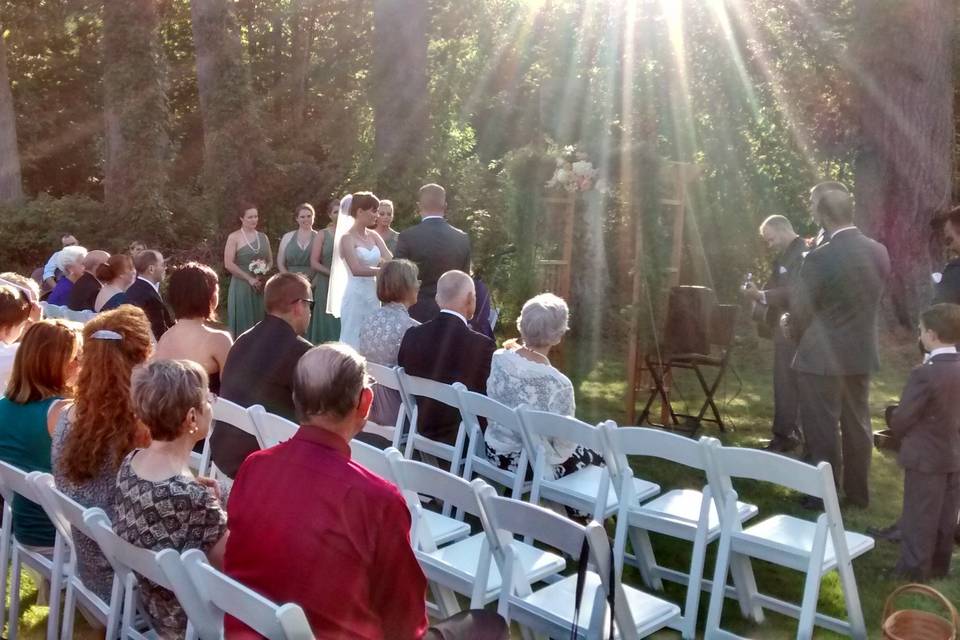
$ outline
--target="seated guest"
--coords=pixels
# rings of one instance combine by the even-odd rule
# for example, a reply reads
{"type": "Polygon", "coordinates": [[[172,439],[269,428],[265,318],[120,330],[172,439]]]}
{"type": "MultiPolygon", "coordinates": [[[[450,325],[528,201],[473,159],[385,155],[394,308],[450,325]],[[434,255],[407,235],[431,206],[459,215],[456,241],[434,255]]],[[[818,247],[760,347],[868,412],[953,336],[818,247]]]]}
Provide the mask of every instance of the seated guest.
{"type": "Polygon", "coordinates": [[[14,365],[15,358],[21,336],[28,323],[33,305],[21,289],[5,280],[0,282],[0,388],[5,387],[14,365]]]}
{"type": "Polygon", "coordinates": [[[106,262],[111,257],[109,253],[101,250],[93,250],[88,252],[84,262],[84,273],[73,286],[66,306],[75,311],[94,310],[95,303],[102,286],[100,281],[94,275],[100,265],[106,262]]]}
{"type": "MultiPolygon", "coordinates": [[[[364,426],[373,395],[367,383],[364,361],[350,346],[332,343],[313,348],[299,360],[293,382],[293,397],[301,427],[291,440],[250,455],[239,471],[228,505],[228,527],[224,572],[274,602],[295,602],[303,608],[316,638],[396,639],[443,638],[508,638],[505,623],[491,612],[479,612],[471,622],[461,622],[459,631],[446,630],[444,622],[428,632],[425,605],[426,580],[409,543],[410,515],[402,496],[394,486],[350,460],[349,442],[364,426]],[[336,579],[318,579],[303,567],[322,567],[325,574],[336,579]]],[[[239,637],[252,631],[230,616],[225,619],[225,637],[239,637]]]]}
{"type": "Polygon", "coordinates": [[[163,255],[158,251],[146,249],[138,252],[133,259],[137,274],[136,279],[126,292],[127,302],[143,309],[149,320],[154,338],[157,342],[166,330],[173,324],[173,320],[161,296],[159,287],[165,276],[165,263],[163,255]]]}
{"type": "MultiPolygon", "coordinates": [[[[63,274],[60,264],[60,251],[56,251],[50,256],[42,270],[42,274],[40,279],[44,292],[48,292],[52,290],[59,279],[63,274]]],[[[78,244],[77,239],[70,233],[64,233],[61,237],[61,249],[78,244]]]]}
{"type": "MultiPolygon", "coordinates": [[[[441,276],[437,283],[436,301],[440,308],[440,314],[434,319],[408,330],[403,337],[398,356],[398,364],[409,374],[448,384],[461,381],[470,391],[485,393],[492,355],[497,346],[491,339],[470,329],[467,322],[474,314],[476,302],[474,284],[469,275],[460,271],[448,271],[441,276]]],[[[418,398],[418,433],[426,437],[451,444],[455,442],[461,418],[458,410],[426,398],[418,398]]]]}
{"type": "MultiPolygon", "coordinates": [[[[283,273],[272,276],[264,286],[265,318],[251,329],[240,335],[228,353],[223,369],[220,396],[244,407],[260,404],[269,412],[291,419],[295,419],[292,397],[292,377],[297,361],[312,345],[301,336],[311,321],[312,292],[310,282],[301,274],[283,273]]],[[[218,470],[230,478],[234,478],[244,458],[259,448],[256,438],[231,425],[217,422],[210,439],[212,459],[218,470]]]]}
{"type": "MultiPolygon", "coordinates": [[[[135,415],[130,396],[131,371],[137,366],[147,361],[152,354],[153,346],[148,322],[143,311],[130,305],[123,305],[117,309],[99,314],[84,325],[80,372],[75,391],[75,404],[61,414],[54,431],[52,446],[52,467],[57,488],[83,506],[103,508],[113,523],[117,472],[126,455],[135,448],[149,444],[150,434],[135,415]]],[[[113,571],[94,541],[75,530],[79,574],[85,585],[106,600],[110,595],[113,571]]]]}
{"type": "Polygon", "coordinates": [[[59,268],[64,275],[56,283],[47,299],[48,304],[66,306],[74,285],[84,273],[84,266],[83,262],[87,254],[86,248],[75,245],[65,247],[58,253],[59,268]]]}
{"type": "MultiPolygon", "coordinates": [[[[65,406],[61,399],[70,397],[72,385],[78,372],[78,357],[80,350],[80,326],[61,320],[46,320],[33,324],[24,334],[4,396],[0,398],[0,459],[28,473],[32,471],[51,472],[51,432],[65,406]]],[[[19,542],[36,547],[53,547],[55,540],[55,529],[40,506],[16,494],[13,501],[13,532],[19,542]]]]}
{"type": "Polygon", "coordinates": [[[890,425],[894,434],[901,439],[898,461],[905,471],[901,522],[910,524],[900,527],[900,557],[894,572],[905,579],[920,581],[946,577],[949,571],[960,504],[960,408],[955,400],[960,394],[960,357],[955,346],[960,342],[960,305],[941,303],[924,310],[920,320],[920,339],[929,356],[925,364],[918,366],[910,373],[898,407],[891,412],[890,425]]]}
{"type": "MultiPolygon", "coordinates": [[[[517,323],[522,340],[494,352],[487,387],[488,396],[512,408],[524,405],[532,409],[568,416],[575,416],[574,388],[570,380],[551,364],[548,356],[551,348],[559,344],[568,327],[568,307],[564,299],[546,292],[532,298],[525,303],[517,323]]],[[[569,442],[550,438],[544,444],[548,463],[552,468],[552,475],[555,480],[588,465],[603,465],[603,459],[600,454],[569,442]]],[[[508,428],[495,422],[489,422],[484,436],[488,458],[504,470],[516,471],[522,447],[521,436],[508,428]]]]}
{"type": "MultiPolygon", "coordinates": [[[[388,262],[381,270],[377,277],[377,296],[383,305],[367,317],[360,331],[358,352],[368,361],[395,368],[401,341],[407,329],[420,324],[409,316],[408,309],[416,303],[419,286],[417,266],[413,262],[401,259],[388,262]]],[[[395,425],[401,402],[399,392],[375,384],[373,405],[369,420],[380,425],[395,425]]]]}
{"type": "MultiPolygon", "coordinates": [[[[132,401],[136,414],[149,430],[152,441],[148,447],[131,451],[122,462],[116,478],[114,530],[119,537],[136,546],[158,552],[167,549],[183,552],[189,549],[201,549],[214,567],[221,567],[226,535],[226,515],[221,507],[219,486],[213,480],[196,478],[187,470],[190,454],[195,444],[205,438],[212,420],[212,409],[206,373],[198,364],[187,360],[156,360],[134,370],[131,382],[132,401]]],[[[146,581],[139,581],[139,600],[145,609],[151,625],[160,638],[185,638],[187,617],[173,592],[146,581]]]]}
{"type": "Polygon", "coordinates": [[[136,272],[131,258],[124,254],[115,254],[96,268],[96,279],[103,284],[94,302],[94,311],[99,312],[114,309],[127,302],[126,292],[136,278],[136,272]]]}
{"type": "Polygon", "coordinates": [[[473,279],[474,281],[477,302],[474,316],[469,322],[470,326],[473,330],[495,340],[494,327],[497,317],[497,313],[493,306],[492,297],[488,288],[478,275],[474,275],[473,279]]]}
{"type": "Polygon", "coordinates": [[[157,345],[155,358],[188,359],[201,365],[207,373],[211,391],[219,395],[221,373],[233,341],[231,334],[214,326],[219,300],[218,276],[210,267],[196,262],[190,262],[176,269],[168,279],[168,298],[176,319],[175,324],[163,334],[157,345]]]}

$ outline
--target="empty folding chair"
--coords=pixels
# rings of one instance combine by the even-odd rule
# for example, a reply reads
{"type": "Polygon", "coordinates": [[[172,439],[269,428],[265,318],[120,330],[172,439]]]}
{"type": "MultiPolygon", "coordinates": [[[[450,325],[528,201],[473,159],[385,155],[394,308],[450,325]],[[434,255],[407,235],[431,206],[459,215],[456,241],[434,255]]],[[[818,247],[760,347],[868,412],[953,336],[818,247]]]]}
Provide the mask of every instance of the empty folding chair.
{"type": "MultiPolygon", "coordinates": [[[[136,627],[137,599],[136,589],[138,577],[143,577],[161,587],[173,591],[190,621],[210,614],[199,605],[200,597],[187,574],[179,553],[172,549],[155,552],[132,545],[115,534],[108,516],[101,508],[89,508],[84,513],[84,522],[123,586],[124,595],[119,636],[121,640],[132,638],[136,640],[147,640],[155,635],[142,633],[136,627]]],[[[186,633],[187,640],[197,638],[192,624],[188,621],[186,633]]]]}
{"type": "Polygon", "coordinates": [[[246,433],[255,437],[260,447],[265,448],[264,444],[260,439],[259,433],[247,409],[231,401],[218,396],[212,407],[214,420],[225,423],[246,433]]]}
{"type": "MultiPolygon", "coordinates": [[[[609,471],[603,466],[589,465],[555,480],[548,464],[544,440],[550,438],[566,441],[593,450],[599,455],[603,454],[605,444],[602,429],[570,417],[534,410],[522,406],[517,409],[523,428],[524,443],[534,466],[530,500],[535,505],[543,498],[591,515],[601,521],[615,513],[618,507],[616,492],[609,490],[609,471]]],[[[644,480],[633,478],[633,493],[641,502],[660,492],[658,485],[644,480]]]]}
{"type": "Polygon", "coordinates": [[[510,489],[512,497],[517,498],[530,489],[531,483],[525,479],[529,462],[526,447],[521,449],[516,472],[507,471],[492,463],[487,456],[483,430],[480,423],[481,418],[495,422],[516,433],[518,440],[523,441],[521,433],[523,426],[516,411],[499,402],[479,393],[469,391],[462,385],[454,385],[457,390],[461,415],[467,432],[467,441],[463,474],[463,478],[469,481],[476,474],[510,489]]]}
{"type": "MultiPolygon", "coordinates": [[[[751,615],[757,624],[763,621],[763,607],[798,619],[797,638],[812,638],[814,625],[859,639],[867,637],[852,560],[873,548],[875,542],[870,537],[844,530],[830,463],[822,462],[815,467],[784,456],[754,449],[723,447],[714,438],[703,441],[713,493],[725,493],[720,510],[721,532],[713,584],[726,584],[727,571],[737,561],[750,562],[751,557],[805,573],[802,603],[798,606],[758,592],[750,572],[748,585],[738,584],[738,590],[745,589],[751,615]],[[784,514],[774,515],[743,528],[736,507],[736,492],[732,489],[731,478],[744,478],[777,485],[823,500],[825,510],[813,521],[784,514]],[[823,575],[834,569],[838,572],[846,606],[848,620],[844,621],[817,612],[817,600],[823,575]]],[[[719,628],[724,598],[722,589],[714,588],[711,593],[706,632],[708,638],[738,637],[719,628]]]]}
{"type": "Polygon", "coordinates": [[[497,608],[501,616],[520,625],[526,639],[530,631],[557,638],[575,637],[592,640],[607,637],[612,623],[623,640],[644,637],[675,623],[681,612],[676,605],[622,584],[613,567],[609,543],[603,527],[595,520],[585,527],[544,508],[513,499],[498,497],[492,487],[479,485],[477,489],[485,533],[501,575],[506,576],[497,608]],[[520,561],[516,536],[528,537],[580,560],[579,572],[537,589],[514,568],[520,561]],[[608,601],[611,592],[614,598],[613,622],[608,601]],[[577,591],[581,593],[578,615],[577,591]]]}
{"type": "MultiPolygon", "coordinates": [[[[607,447],[605,456],[619,500],[614,548],[614,554],[618,575],[622,570],[628,539],[632,547],[635,561],[647,586],[662,591],[662,578],[686,585],[687,593],[679,629],[685,638],[694,638],[701,590],[711,585],[703,580],[704,564],[707,545],[720,537],[720,522],[709,485],[703,489],[674,489],[645,502],[640,502],[633,494],[633,475],[628,456],[642,456],[656,458],[705,472],[704,454],[698,442],[682,436],[655,429],[617,426],[612,420],[603,424],[607,447]],[[648,531],[693,542],[692,558],[687,572],[677,571],[657,564],[648,531]]],[[[757,514],[756,506],[737,502],[737,513],[741,523],[757,514]]]]}
{"type": "Polygon", "coordinates": [[[459,411],[459,401],[456,389],[452,386],[424,378],[408,375],[399,367],[397,373],[402,391],[403,402],[411,409],[410,427],[404,452],[405,458],[412,459],[414,450],[449,462],[449,471],[455,475],[459,473],[465,441],[465,430],[462,423],[460,424],[454,446],[433,440],[420,434],[418,425],[419,411],[417,403],[419,398],[429,399],[449,406],[459,411]]]}
{"type": "MultiPolygon", "coordinates": [[[[419,508],[411,511],[414,522],[413,546],[419,562],[429,580],[440,587],[468,596],[471,608],[480,608],[498,598],[502,584],[500,572],[492,566],[487,538],[483,532],[441,547],[431,535],[428,527],[422,526],[424,509],[419,508]]],[[[404,459],[394,450],[386,455],[394,475],[403,489],[438,499],[460,511],[479,517],[480,509],[475,488],[465,480],[430,465],[404,459]]],[[[519,563],[519,572],[527,582],[536,583],[563,570],[566,563],[561,556],[518,542],[514,547],[519,563]]],[[[454,615],[458,609],[455,598],[437,596],[442,617],[454,615]]],[[[478,485],[485,485],[481,479],[473,481],[478,485]]]]}
{"type": "Polygon", "coordinates": [[[241,621],[262,636],[272,640],[310,640],[314,637],[302,607],[292,603],[277,605],[211,566],[204,553],[196,549],[191,549],[182,554],[182,561],[193,585],[200,598],[200,605],[211,614],[190,621],[201,640],[220,640],[223,636],[223,615],[228,614],[241,621]]]}
{"type": "Polygon", "coordinates": [[[382,387],[395,391],[399,395],[401,400],[399,409],[393,425],[375,425],[377,428],[369,427],[375,423],[368,423],[363,430],[382,436],[391,442],[393,446],[399,449],[402,441],[404,425],[410,413],[405,405],[399,379],[395,368],[382,365],[368,361],[366,365],[368,374],[382,387]]]}
{"type": "MultiPolygon", "coordinates": [[[[91,538],[92,536],[83,519],[85,508],[74,501],[56,488],[53,476],[49,474],[31,474],[30,479],[36,490],[41,504],[66,546],[62,562],[64,579],[66,580],[61,638],[68,640],[74,637],[74,623],[77,604],[106,627],[106,638],[114,638],[117,632],[122,602],[122,584],[115,575],[109,603],[105,601],[83,583],[76,566],[76,550],[73,534],[74,528],[91,538]]],[[[57,630],[48,623],[48,638],[51,638],[50,629],[57,630]]]]}
{"type": "Polygon", "coordinates": [[[261,405],[254,405],[248,408],[249,415],[258,433],[258,438],[262,448],[268,448],[286,441],[293,437],[299,429],[299,425],[278,415],[270,413],[261,405]]]}

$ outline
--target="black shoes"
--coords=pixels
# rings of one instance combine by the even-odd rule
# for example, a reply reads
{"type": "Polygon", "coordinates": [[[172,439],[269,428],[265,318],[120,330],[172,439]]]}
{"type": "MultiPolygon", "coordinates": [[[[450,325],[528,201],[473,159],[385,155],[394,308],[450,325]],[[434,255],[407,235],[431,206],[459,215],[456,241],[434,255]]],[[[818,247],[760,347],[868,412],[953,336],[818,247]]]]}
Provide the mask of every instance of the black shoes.
{"type": "Polygon", "coordinates": [[[869,527],[865,530],[867,534],[875,539],[893,543],[899,543],[901,540],[901,533],[898,522],[889,526],[881,528],[869,527]]]}
{"type": "Polygon", "coordinates": [[[771,439],[763,449],[770,452],[784,454],[792,452],[799,446],[799,442],[797,440],[790,438],[786,438],[778,435],[771,439]]]}

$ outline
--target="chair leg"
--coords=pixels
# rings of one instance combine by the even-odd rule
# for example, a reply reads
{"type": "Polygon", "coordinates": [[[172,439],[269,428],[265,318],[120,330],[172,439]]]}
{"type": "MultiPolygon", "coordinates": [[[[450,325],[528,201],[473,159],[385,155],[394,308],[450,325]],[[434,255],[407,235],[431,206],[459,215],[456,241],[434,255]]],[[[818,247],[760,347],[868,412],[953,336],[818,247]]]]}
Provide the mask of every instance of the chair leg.
{"type": "Polygon", "coordinates": [[[110,600],[109,602],[110,608],[107,621],[105,638],[116,638],[121,619],[122,605],[125,596],[124,589],[124,584],[120,577],[114,574],[112,583],[110,600]]]}
{"type": "Polygon", "coordinates": [[[16,546],[13,546],[11,554],[10,602],[8,621],[8,629],[7,638],[10,640],[17,640],[19,623],[21,568],[21,560],[16,546]]]}
{"type": "Polygon", "coordinates": [[[703,575],[707,543],[707,534],[705,526],[699,526],[695,535],[693,543],[692,555],[687,586],[687,591],[683,611],[683,624],[681,630],[684,640],[691,640],[695,638],[698,613],[702,587],[701,587],[703,575]]]}
{"type": "Polygon", "coordinates": [[[724,529],[721,533],[713,578],[713,586],[710,596],[705,632],[705,637],[710,638],[713,633],[721,631],[720,622],[725,596],[725,588],[731,553],[731,534],[724,529]]]}
{"type": "Polygon", "coordinates": [[[822,577],[819,566],[815,566],[812,560],[807,570],[798,626],[797,636],[798,640],[810,640],[813,635],[814,624],[817,611],[817,601],[822,577]]]}
{"type": "Polygon", "coordinates": [[[441,618],[448,618],[460,612],[460,607],[455,594],[453,591],[436,583],[431,580],[430,584],[441,618]]]}
{"type": "Polygon", "coordinates": [[[61,633],[60,637],[64,640],[68,640],[73,637],[74,619],[76,607],[76,589],[72,581],[68,580],[65,592],[61,633]]]}
{"type": "Polygon", "coordinates": [[[659,591],[663,591],[663,586],[662,581],[656,571],[656,562],[654,553],[648,532],[642,528],[634,527],[629,527],[628,530],[631,543],[643,581],[650,588],[659,591]]]}
{"type": "Polygon", "coordinates": [[[61,592],[63,588],[64,572],[64,543],[62,537],[58,534],[56,538],[51,574],[49,611],[47,625],[47,640],[55,640],[60,630],[61,600],[61,592]]]}
{"type": "MultiPolygon", "coordinates": [[[[764,620],[763,608],[756,601],[758,590],[755,577],[752,568],[752,563],[749,557],[739,554],[733,554],[730,561],[730,571],[742,616],[750,619],[757,624],[761,624],[764,620]]],[[[721,586],[725,591],[725,584],[721,586]]]]}
{"type": "Polygon", "coordinates": [[[837,569],[844,595],[848,619],[850,626],[850,635],[856,640],[866,640],[867,634],[857,584],[851,563],[848,559],[847,563],[838,565],[837,569]]]}

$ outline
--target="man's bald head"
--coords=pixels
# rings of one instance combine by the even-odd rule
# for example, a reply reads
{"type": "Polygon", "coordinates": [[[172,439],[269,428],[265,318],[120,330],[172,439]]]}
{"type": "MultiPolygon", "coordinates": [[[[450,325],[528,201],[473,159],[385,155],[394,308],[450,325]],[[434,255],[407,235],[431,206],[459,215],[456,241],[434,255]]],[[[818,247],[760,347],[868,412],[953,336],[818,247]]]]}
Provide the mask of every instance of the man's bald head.
{"type": "Polygon", "coordinates": [[[90,273],[93,273],[99,265],[105,263],[111,256],[108,252],[101,250],[93,250],[88,252],[83,262],[85,270],[90,273]]]}
{"type": "Polygon", "coordinates": [[[444,273],[437,282],[436,302],[440,308],[459,313],[468,319],[472,318],[475,310],[476,299],[474,282],[470,276],[462,271],[454,270],[444,273]]]}
{"type": "Polygon", "coordinates": [[[446,193],[444,188],[437,184],[432,183],[420,187],[418,200],[420,216],[433,215],[443,215],[446,210],[446,193]]]}

